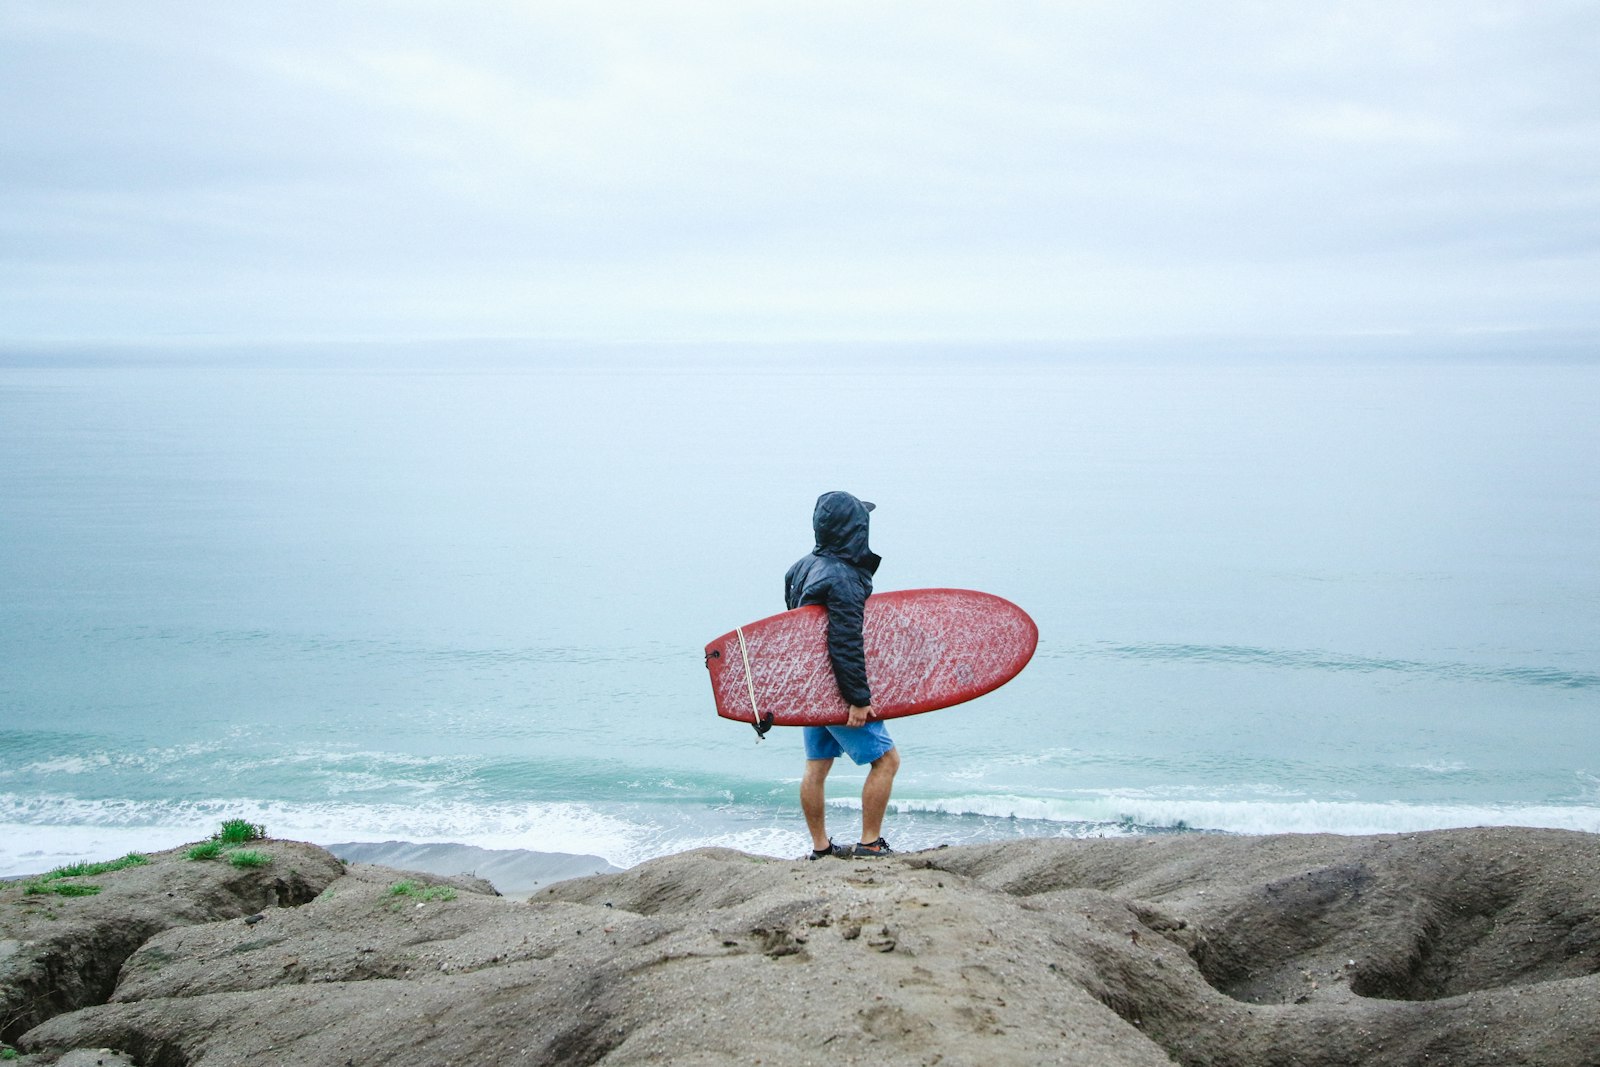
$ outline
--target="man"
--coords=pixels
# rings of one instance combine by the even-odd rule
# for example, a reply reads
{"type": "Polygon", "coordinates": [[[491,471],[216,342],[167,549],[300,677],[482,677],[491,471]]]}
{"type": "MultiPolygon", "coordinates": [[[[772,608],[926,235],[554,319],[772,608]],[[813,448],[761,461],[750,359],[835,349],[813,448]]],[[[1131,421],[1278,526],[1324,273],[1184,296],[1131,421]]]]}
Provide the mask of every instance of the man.
{"type": "Polygon", "coordinates": [[[818,497],[813,516],[815,549],[792,566],[785,576],[785,601],[789,609],[811,604],[823,604],[827,613],[828,652],[839,690],[850,710],[845,726],[807,727],[803,730],[807,761],[800,791],[802,808],[812,840],[811,860],[831,856],[883,857],[893,852],[880,833],[900,758],[882,721],[874,719],[866,668],[862,630],[865,605],[880,558],[868,547],[869,513],[875,506],[838,490],[818,497]],[[825,781],[835,757],[847,754],[856,765],[871,765],[862,792],[862,830],[860,841],[852,847],[833,844],[825,828],[825,781]]]}

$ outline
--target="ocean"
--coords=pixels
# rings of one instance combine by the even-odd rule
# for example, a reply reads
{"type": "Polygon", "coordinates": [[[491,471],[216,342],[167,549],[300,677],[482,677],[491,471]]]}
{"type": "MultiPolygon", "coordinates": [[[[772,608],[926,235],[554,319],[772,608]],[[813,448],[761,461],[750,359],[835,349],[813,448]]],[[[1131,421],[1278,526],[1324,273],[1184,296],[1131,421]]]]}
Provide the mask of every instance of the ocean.
{"type": "MultiPolygon", "coordinates": [[[[714,635],[782,609],[782,573],[811,547],[810,508],[819,492],[843,488],[872,501],[879,590],[949,585],[993,591],[1030,611],[1042,632],[1037,657],[1016,681],[971,704],[891,723],[904,760],[885,834],[899,850],[1006,838],[1196,832],[1398,832],[1486,823],[1600,829],[1600,362],[1529,355],[1312,351],[1004,346],[375,344],[273,348],[65,348],[0,352],[0,875],[199,840],[233,816],[315,843],[396,841],[597,856],[618,867],[705,844],[794,857],[808,847],[795,796],[802,762],[798,734],[780,729],[766,739],[714,715],[701,650],[714,635]]],[[[830,779],[831,831],[849,839],[862,772],[843,764],[830,779]]]]}

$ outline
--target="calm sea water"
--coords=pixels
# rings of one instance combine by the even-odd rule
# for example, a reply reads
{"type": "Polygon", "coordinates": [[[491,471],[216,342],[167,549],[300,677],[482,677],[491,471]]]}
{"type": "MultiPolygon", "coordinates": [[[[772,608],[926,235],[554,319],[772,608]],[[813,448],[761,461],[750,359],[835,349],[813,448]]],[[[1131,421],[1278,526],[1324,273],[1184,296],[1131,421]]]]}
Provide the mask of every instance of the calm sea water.
{"type": "MultiPolygon", "coordinates": [[[[1037,834],[1083,835],[1174,830],[1379,832],[1489,823],[1600,829],[1600,365],[1518,360],[1054,356],[1046,351],[637,350],[600,352],[407,351],[184,354],[83,353],[0,358],[0,874],[197,839],[234,814],[314,842],[398,839],[597,854],[619,865],[705,843],[789,856],[806,847],[794,796],[802,759],[796,734],[779,730],[766,742],[713,714],[700,649],[716,633],[781,609],[781,574],[810,547],[809,512],[818,492],[841,487],[873,500],[880,589],[959,585],[999,593],[1031,611],[1042,630],[1038,657],[1014,683],[974,704],[892,724],[905,759],[887,835],[899,848],[1037,834]]],[[[859,771],[834,772],[835,832],[848,837],[859,771]]]]}

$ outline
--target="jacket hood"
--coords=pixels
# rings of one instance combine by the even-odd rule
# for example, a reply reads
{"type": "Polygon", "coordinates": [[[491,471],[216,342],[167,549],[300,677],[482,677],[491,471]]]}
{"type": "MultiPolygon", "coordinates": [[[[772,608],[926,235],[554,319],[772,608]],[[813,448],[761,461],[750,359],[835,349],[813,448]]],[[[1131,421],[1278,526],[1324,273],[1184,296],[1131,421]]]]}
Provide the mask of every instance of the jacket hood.
{"type": "Polygon", "coordinates": [[[814,510],[813,525],[816,540],[815,555],[838,558],[874,573],[882,560],[869,547],[869,512],[875,505],[864,502],[847,492],[833,491],[819,496],[814,510]]]}

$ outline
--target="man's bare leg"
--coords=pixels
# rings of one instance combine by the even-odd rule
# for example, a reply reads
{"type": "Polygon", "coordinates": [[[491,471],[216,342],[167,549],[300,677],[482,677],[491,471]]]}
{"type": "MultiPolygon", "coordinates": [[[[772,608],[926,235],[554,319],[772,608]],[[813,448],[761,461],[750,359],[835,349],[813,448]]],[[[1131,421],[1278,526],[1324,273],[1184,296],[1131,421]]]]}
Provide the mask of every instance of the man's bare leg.
{"type": "Polygon", "coordinates": [[[894,778],[900,766],[900,759],[897,748],[892,748],[871,764],[862,792],[862,828],[861,843],[872,844],[880,838],[882,825],[891,793],[894,778]]]}
{"type": "Polygon", "coordinates": [[[801,805],[808,829],[812,837],[814,851],[821,851],[830,848],[825,826],[825,780],[831,768],[833,759],[806,760],[800,791],[801,805]]]}

